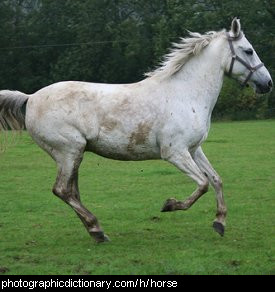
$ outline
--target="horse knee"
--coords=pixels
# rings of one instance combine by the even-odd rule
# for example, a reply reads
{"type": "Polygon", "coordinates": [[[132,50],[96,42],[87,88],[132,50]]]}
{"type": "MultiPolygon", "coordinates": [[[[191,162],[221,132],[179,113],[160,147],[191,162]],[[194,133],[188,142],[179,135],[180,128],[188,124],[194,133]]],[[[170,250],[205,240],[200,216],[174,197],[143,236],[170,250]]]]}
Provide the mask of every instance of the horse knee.
{"type": "Polygon", "coordinates": [[[53,194],[58,197],[64,201],[67,201],[69,197],[68,193],[65,189],[61,187],[56,184],[55,184],[52,190],[53,194]]]}
{"type": "Polygon", "coordinates": [[[60,198],[62,197],[62,191],[60,190],[61,189],[55,186],[52,188],[52,193],[56,196],[60,198]]]}
{"type": "Polygon", "coordinates": [[[202,193],[204,193],[208,192],[209,188],[209,182],[210,181],[206,180],[204,182],[199,185],[199,188],[202,193]]]}
{"type": "Polygon", "coordinates": [[[213,176],[213,182],[214,188],[218,191],[219,191],[223,188],[223,184],[222,179],[218,176],[213,176]]]}

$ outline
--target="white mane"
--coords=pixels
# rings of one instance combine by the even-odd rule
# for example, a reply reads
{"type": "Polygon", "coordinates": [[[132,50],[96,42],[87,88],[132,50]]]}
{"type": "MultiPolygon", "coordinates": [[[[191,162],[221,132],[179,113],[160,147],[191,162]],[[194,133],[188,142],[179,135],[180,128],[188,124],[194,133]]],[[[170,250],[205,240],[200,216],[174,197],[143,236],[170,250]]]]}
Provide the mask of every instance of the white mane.
{"type": "Polygon", "coordinates": [[[164,57],[164,61],[160,65],[160,67],[155,70],[151,72],[146,73],[145,76],[150,77],[158,77],[162,79],[168,78],[172,76],[180,70],[188,61],[191,57],[197,55],[205,48],[209,45],[212,40],[222,35],[225,31],[224,30],[219,32],[210,31],[203,35],[198,33],[189,32],[191,37],[187,38],[181,38],[180,43],[173,43],[173,47],[170,52],[164,57]]]}

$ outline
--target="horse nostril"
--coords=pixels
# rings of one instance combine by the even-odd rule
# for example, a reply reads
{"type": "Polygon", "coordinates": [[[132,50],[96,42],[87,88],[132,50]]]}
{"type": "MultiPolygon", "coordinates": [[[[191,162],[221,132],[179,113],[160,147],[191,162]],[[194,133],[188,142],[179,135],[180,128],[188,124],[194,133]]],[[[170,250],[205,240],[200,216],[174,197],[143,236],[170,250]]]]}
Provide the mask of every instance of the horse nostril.
{"type": "Polygon", "coordinates": [[[268,83],[268,87],[271,88],[273,87],[273,83],[271,79],[268,83]]]}

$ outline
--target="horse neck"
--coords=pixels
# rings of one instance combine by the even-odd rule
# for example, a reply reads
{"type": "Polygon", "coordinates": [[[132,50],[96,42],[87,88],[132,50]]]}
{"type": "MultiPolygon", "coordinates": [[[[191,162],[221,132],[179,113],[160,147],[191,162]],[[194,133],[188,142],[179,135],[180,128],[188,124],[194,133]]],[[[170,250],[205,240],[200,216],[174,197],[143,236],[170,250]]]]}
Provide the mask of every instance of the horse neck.
{"type": "Polygon", "coordinates": [[[188,61],[181,70],[171,80],[172,86],[181,92],[177,97],[185,100],[188,99],[196,100],[196,103],[202,107],[208,106],[209,110],[212,111],[216,103],[222,87],[224,75],[224,49],[222,40],[213,40],[208,47],[203,50],[198,56],[195,56],[188,61]]]}

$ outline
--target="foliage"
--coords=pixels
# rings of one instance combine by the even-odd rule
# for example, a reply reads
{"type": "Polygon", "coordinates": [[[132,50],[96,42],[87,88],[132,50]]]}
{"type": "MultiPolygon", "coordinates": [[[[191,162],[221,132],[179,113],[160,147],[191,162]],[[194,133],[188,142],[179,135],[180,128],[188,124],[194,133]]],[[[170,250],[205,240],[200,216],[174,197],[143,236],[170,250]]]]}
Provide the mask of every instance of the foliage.
{"type": "Polygon", "coordinates": [[[225,80],[223,88],[219,98],[219,101],[216,106],[213,113],[215,119],[218,120],[222,119],[225,120],[243,120],[264,119],[268,110],[268,100],[266,96],[260,96],[255,93],[251,88],[242,88],[236,81],[226,78],[225,80]]]}
{"type": "MultiPolygon", "coordinates": [[[[98,82],[121,83],[134,82],[143,79],[143,74],[157,65],[163,55],[167,52],[171,42],[176,41],[182,36],[186,35],[188,30],[203,32],[210,30],[219,30],[223,28],[228,28],[234,15],[241,17],[245,32],[273,76],[275,72],[275,61],[274,57],[275,43],[274,33],[275,29],[275,9],[273,0],[245,0],[241,1],[225,0],[150,0],[65,0],[61,1],[45,0],[1,0],[0,8],[0,89],[15,89],[30,93],[35,91],[51,83],[63,80],[77,80],[98,82]]],[[[237,112],[241,112],[240,117],[259,118],[275,116],[275,93],[269,94],[265,99],[261,98],[255,101],[255,95],[250,91],[234,89],[227,83],[224,88],[224,92],[217,106],[219,110],[215,110],[216,118],[238,118],[237,112]],[[244,106],[245,102],[249,104],[248,108],[244,106]]]]}

